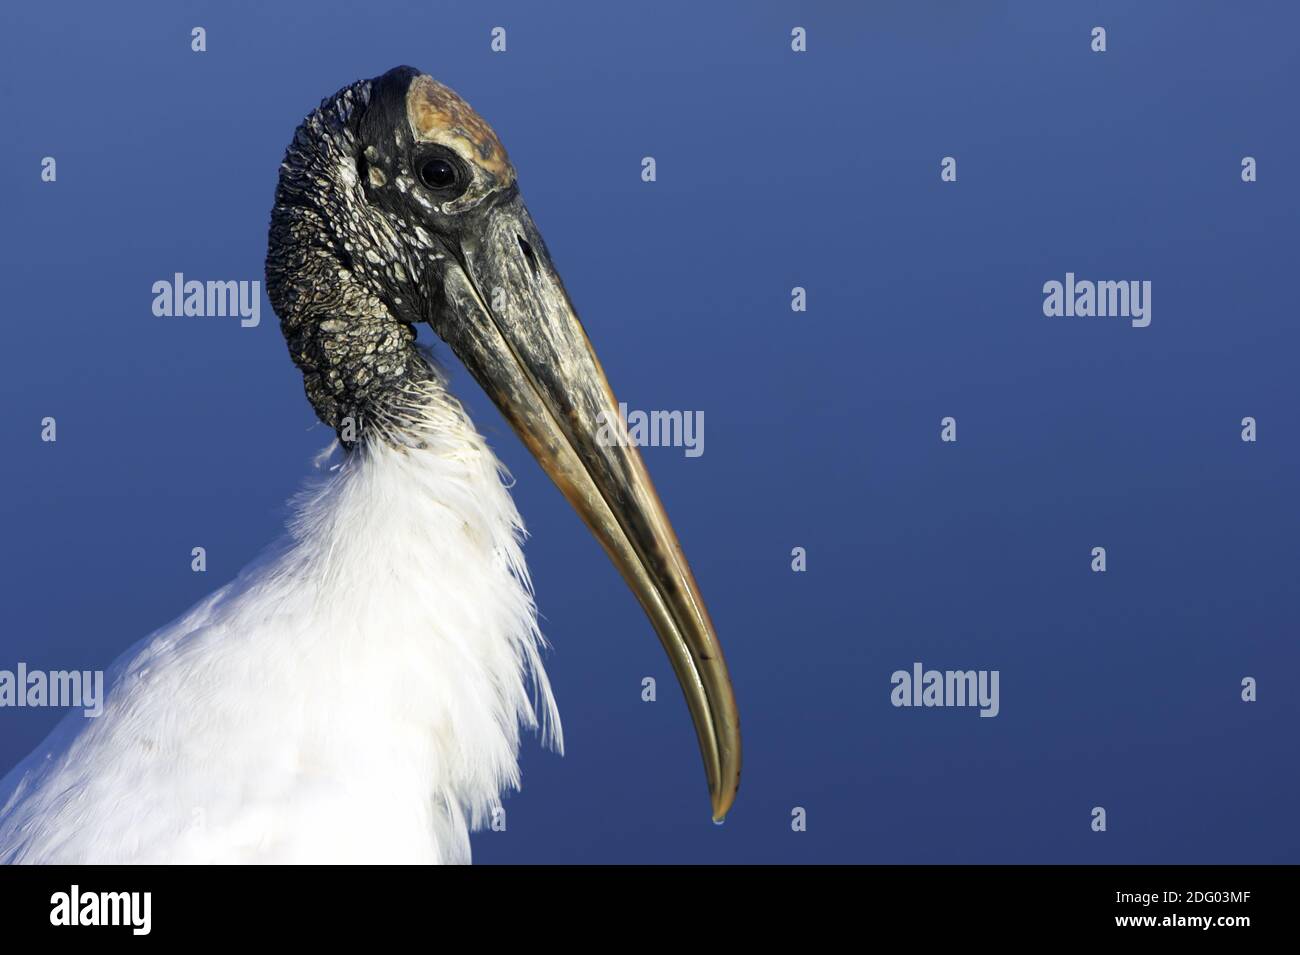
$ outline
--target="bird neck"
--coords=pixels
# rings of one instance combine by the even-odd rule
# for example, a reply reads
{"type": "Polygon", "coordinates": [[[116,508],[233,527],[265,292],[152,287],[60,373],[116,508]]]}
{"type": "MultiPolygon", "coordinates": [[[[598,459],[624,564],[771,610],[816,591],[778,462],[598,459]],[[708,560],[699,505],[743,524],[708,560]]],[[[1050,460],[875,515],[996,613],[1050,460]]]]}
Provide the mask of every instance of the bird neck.
{"type": "Polygon", "coordinates": [[[502,480],[503,469],[459,404],[445,389],[441,373],[426,363],[424,378],[401,389],[376,418],[376,427],[352,450],[338,453],[326,468],[327,477],[296,502],[285,575],[307,583],[313,616],[337,648],[316,650],[344,663],[341,677],[358,720],[374,725],[377,711],[388,711],[405,732],[414,725],[410,746],[403,756],[434,789],[434,805],[447,815],[447,828],[468,853],[468,831],[490,819],[503,789],[517,788],[520,726],[541,727],[544,742],[563,750],[559,720],[540,656],[543,643],[521,546],[523,524],[502,480]]]}
{"type": "Polygon", "coordinates": [[[306,393],[319,418],[349,447],[364,442],[364,433],[374,414],[408,385],[420,383],[428,366],[416,349],[412,317],[421,315],[411,292],[393,293],[398,277],[411,278],[400,262],[402,245],[390,222],[367,216],[367,201],[358,174],[356,126],[371,95],[371,82],[361,81],[341,90],[305,119],[285,153],[271,216],[266,263],[266,289],[292,358],[303,374],[306,393]]]}
{"type": "MultiPolygon", "coordinates": [[[[268,290],[292,359],[302,372],[306,394],[320,420],[333,429],[345,447],[365,443],[365,433],[386,406],[403,403],[430,378],[429,366],[416,348],[416,329],[395,317],[381,300],[371,293],[355,271],[341,266],[328,256],[298,257],[281,252],[293,246],[287,241],[274,242],[267,263],[268,290]]],[[[309,218],[301,207],[278,208],[273,215],[272,236],[299,226],[309,218]]]]}

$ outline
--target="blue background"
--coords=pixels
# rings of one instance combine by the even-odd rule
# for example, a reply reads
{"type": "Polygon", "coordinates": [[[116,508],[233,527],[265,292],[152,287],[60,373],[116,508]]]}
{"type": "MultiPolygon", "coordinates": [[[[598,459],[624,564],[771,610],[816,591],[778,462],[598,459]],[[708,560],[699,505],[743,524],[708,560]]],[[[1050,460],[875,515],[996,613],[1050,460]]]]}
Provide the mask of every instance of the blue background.
{"type": "MultiPolygon", "coordinates": [[[[153,317],[151,283],[172,277],[260,279],[277,164],[298,121],[345,83],[409,62],[455,87],[496,127],[517,166],[525,195],[620,397],[632,407],[704,410],[705,454],[647,448],[648,463],[711,606],[733,670],[746,744],[744,786],[726,826],[712,826],[690,720],[648,624],[606,558],[468,376],[455,367],[455,388],[514,475],[569,751],[563,759],[526,740],[523,792],[508,799],[508,831],[474,836],[476,861],[1300,862],[1298,827],[1297,441],[1297,7],[1291,3],[481,3],[50,3],[5,4],[2,28],[4,343],[0,378],[4,608],[0,668],[98,668],[232,575],[278,534],[290,496],[331,434],[315,422],[266,301],[261,324],[153,317]],[[1001,715],[891,707],[889,674],[918,660],[931,667],[1000,669],[1001,715]],[[1086,279],[1150,279],[1153,323],[1043,317],[1041,286],[1069,270],[1086,279]],[[940,182],[940,157],[958,157],[958,183],[940,182]],[[640,701],[642,676],[660,679],[659,703],[640,701]],[[1107,547],[1108,573],[1089,572],[1091,547],[1107,547]],[[941,444],[939,420],[957,417],[959,442],[941,444]],[[1089,51],[1092,26],[1108,28],[1109,52],[1089,51]],[[808,28],[809,52],[790,52],[792,26],[808,28]],[[489,51],[491,27],[507,27],[508,53],[489,51]],[[1240,679],[1258,678],[1259,702],[1240,702],[1240,679]],[[208,548],[208,574],[189,571],[195,544],[208,548]],[[43,416],[58,418],[57,444],[38,440],[43,416]],[[1258,158],[1259,182],[1240,181],[1242,156],[1258,158]],[[808,572],[791,573],[791,547],[807,547],[808,572]],[[1244,415],[1259,420],[1258,443],[1239,440],[1244,415]],[[791,313],[793,285],[808,288],[808,312],[791,313]],[[1107,807],[1109,831],[1091,832],[1091,807],[1107,807]],[[194,25],[208,29],[208,53],[189,50],[194,25]],[[658,159],[658,182],[640,181],[642,156],[658,159]],[[58,159],[57,184],[38,178],[45,155],[58,159]],[[807,808],[808,832],[791,832],[792,807],[807,808]]],[[[0,711],[0,774],[38,744],[60,711],[0,711]]]]}

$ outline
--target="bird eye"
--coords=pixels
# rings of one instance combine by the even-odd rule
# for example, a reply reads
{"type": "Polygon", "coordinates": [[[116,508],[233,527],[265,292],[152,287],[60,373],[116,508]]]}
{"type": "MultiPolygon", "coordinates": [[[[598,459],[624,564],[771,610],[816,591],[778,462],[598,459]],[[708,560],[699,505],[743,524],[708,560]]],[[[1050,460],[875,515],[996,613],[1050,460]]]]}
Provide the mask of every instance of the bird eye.
{"type": "Polygon", "coordinates": [[[427,160],[420,166],[420,177],[424,184],[431,189],[442,191],[448,190],[457,184],[458,174],[454,165],[446,159],[436,157],[427,160]]]}

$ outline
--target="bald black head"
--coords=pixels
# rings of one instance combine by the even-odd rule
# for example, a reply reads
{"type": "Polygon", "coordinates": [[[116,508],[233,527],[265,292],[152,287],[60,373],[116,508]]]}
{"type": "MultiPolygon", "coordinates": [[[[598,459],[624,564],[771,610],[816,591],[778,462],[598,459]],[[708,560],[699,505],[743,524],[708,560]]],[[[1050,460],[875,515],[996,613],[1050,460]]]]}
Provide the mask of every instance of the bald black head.
{"type": "Polygon", "coordinates": [[[444,263],[460,259],[467,238],[479,230],[491,204],[514,192],[514,171],[492,129],[452,91],[411,67],[398,67],[377,78],[352,84],[322,102],[300,125],[283,159],[272,213],[266,269],[268,293],[295,363],[303,373],[306,393],[318,416],[349,443],[410,385],[427,379],[432,372],[415,347],[415,323],[430,320],[442,309],[444,263]]]}

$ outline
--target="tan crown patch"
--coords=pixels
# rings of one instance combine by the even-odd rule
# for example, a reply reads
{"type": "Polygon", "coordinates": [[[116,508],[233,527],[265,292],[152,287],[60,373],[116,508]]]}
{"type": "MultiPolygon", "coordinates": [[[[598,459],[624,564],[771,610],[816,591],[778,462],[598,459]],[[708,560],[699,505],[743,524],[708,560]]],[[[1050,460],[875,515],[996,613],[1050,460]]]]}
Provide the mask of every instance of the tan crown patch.
{"type": "Polygon", "coordinates": [[[453,149],[465,159],[489,172],[504,186],[514,180],[514,171],[503,146],[490,126],[455,92],[427,75],[419,75],[411,82],[406,99],[408,119],[413,133],[419,141],[439,143],[453,149]]]}

